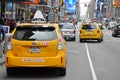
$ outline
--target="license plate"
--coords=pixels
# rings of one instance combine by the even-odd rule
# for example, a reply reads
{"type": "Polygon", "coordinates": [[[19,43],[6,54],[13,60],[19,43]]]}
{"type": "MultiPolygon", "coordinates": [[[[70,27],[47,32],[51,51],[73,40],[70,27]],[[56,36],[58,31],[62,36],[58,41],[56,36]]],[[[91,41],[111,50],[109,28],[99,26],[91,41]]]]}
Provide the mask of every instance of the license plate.
{"type": "Polygon", "coordinates": [[[44,59],[41,59],[37,58],[39,59],[33,58],[24,58],[23,57],[22,62],[44,62],[44,59]]]}
{"type": "Polygon", "coordinates": [[[38,47],[31,47],[29,50],[30,53],[39,53],[40,52],[40,48],[38,47]]]}
{"type": "Polygon", "coordinates": [[[93,31],[90,29],[85,30],[88,32],[89,32],[93,31]]]}
{"type": "Polygon", "coordinates": [[[69,34],[69,32],[63,32],[63,34],[69,34]]]}

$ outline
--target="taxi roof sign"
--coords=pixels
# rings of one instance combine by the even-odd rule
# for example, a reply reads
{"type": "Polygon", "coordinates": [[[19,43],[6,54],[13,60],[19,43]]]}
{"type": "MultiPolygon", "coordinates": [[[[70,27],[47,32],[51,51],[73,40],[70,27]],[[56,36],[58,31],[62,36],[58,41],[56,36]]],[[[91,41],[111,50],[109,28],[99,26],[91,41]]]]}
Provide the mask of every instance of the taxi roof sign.
{"type": "Polygon", "coordinates": [[[38,9],[35,13],[31,22],[33,23],[46,22],[46,21],[41,11],[39,10],[38,9]]]}

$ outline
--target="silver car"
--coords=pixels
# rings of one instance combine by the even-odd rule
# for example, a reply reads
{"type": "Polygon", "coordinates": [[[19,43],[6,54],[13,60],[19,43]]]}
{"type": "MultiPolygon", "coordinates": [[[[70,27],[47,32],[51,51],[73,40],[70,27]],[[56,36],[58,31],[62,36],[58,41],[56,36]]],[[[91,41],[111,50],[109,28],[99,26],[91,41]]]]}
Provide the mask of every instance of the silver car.
{"type": "Polygon", "coordinates": [[[74,23],[64,23],[63,26],[60,27],[62,34],[65,40],[71,40],[75,41],[76,39],[76,29],[74,25],[72,24],[74,23]]]}

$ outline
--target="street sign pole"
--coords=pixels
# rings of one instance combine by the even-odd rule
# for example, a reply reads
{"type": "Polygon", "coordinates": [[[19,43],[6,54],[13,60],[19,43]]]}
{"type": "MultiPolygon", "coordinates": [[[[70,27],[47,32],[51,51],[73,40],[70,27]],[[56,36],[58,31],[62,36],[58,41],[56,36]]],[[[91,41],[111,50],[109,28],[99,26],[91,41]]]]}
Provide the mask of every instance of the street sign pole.
{"type": "Polygon", "coordinates": [[[1,14],[0,20],[0,24],[3,24],[3,22],[5,15],[5,0],[1,0],[1,11],[0,16],[1,14]]]}

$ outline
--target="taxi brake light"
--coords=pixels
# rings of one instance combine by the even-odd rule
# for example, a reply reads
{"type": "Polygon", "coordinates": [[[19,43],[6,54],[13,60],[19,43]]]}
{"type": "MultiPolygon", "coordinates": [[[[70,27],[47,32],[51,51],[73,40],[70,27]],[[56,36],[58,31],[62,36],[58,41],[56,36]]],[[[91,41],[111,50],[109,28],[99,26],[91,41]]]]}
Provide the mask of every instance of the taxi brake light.
{"type": "Polygon", "coordinates": [[[8,39],[8,42],[7,49],[10,50],[12,49],[12,44],[11,43],[12,37],[11,35],[8,39]]]}
{"type": "Polygon", "coordinates": [[[60,37],[58,37],[58,50],[59,50],[63,49],[62,40],[62,38],[60,37]]]}
{"type": "Polygon", "coordinates": [[[80,30],[80,33],[82,33],[82,30],[80,30]]]}
{"type": "Polygon", "coordinates": [[[97,31],[98,35],[100,32],[98,29],[97,31]]]}

